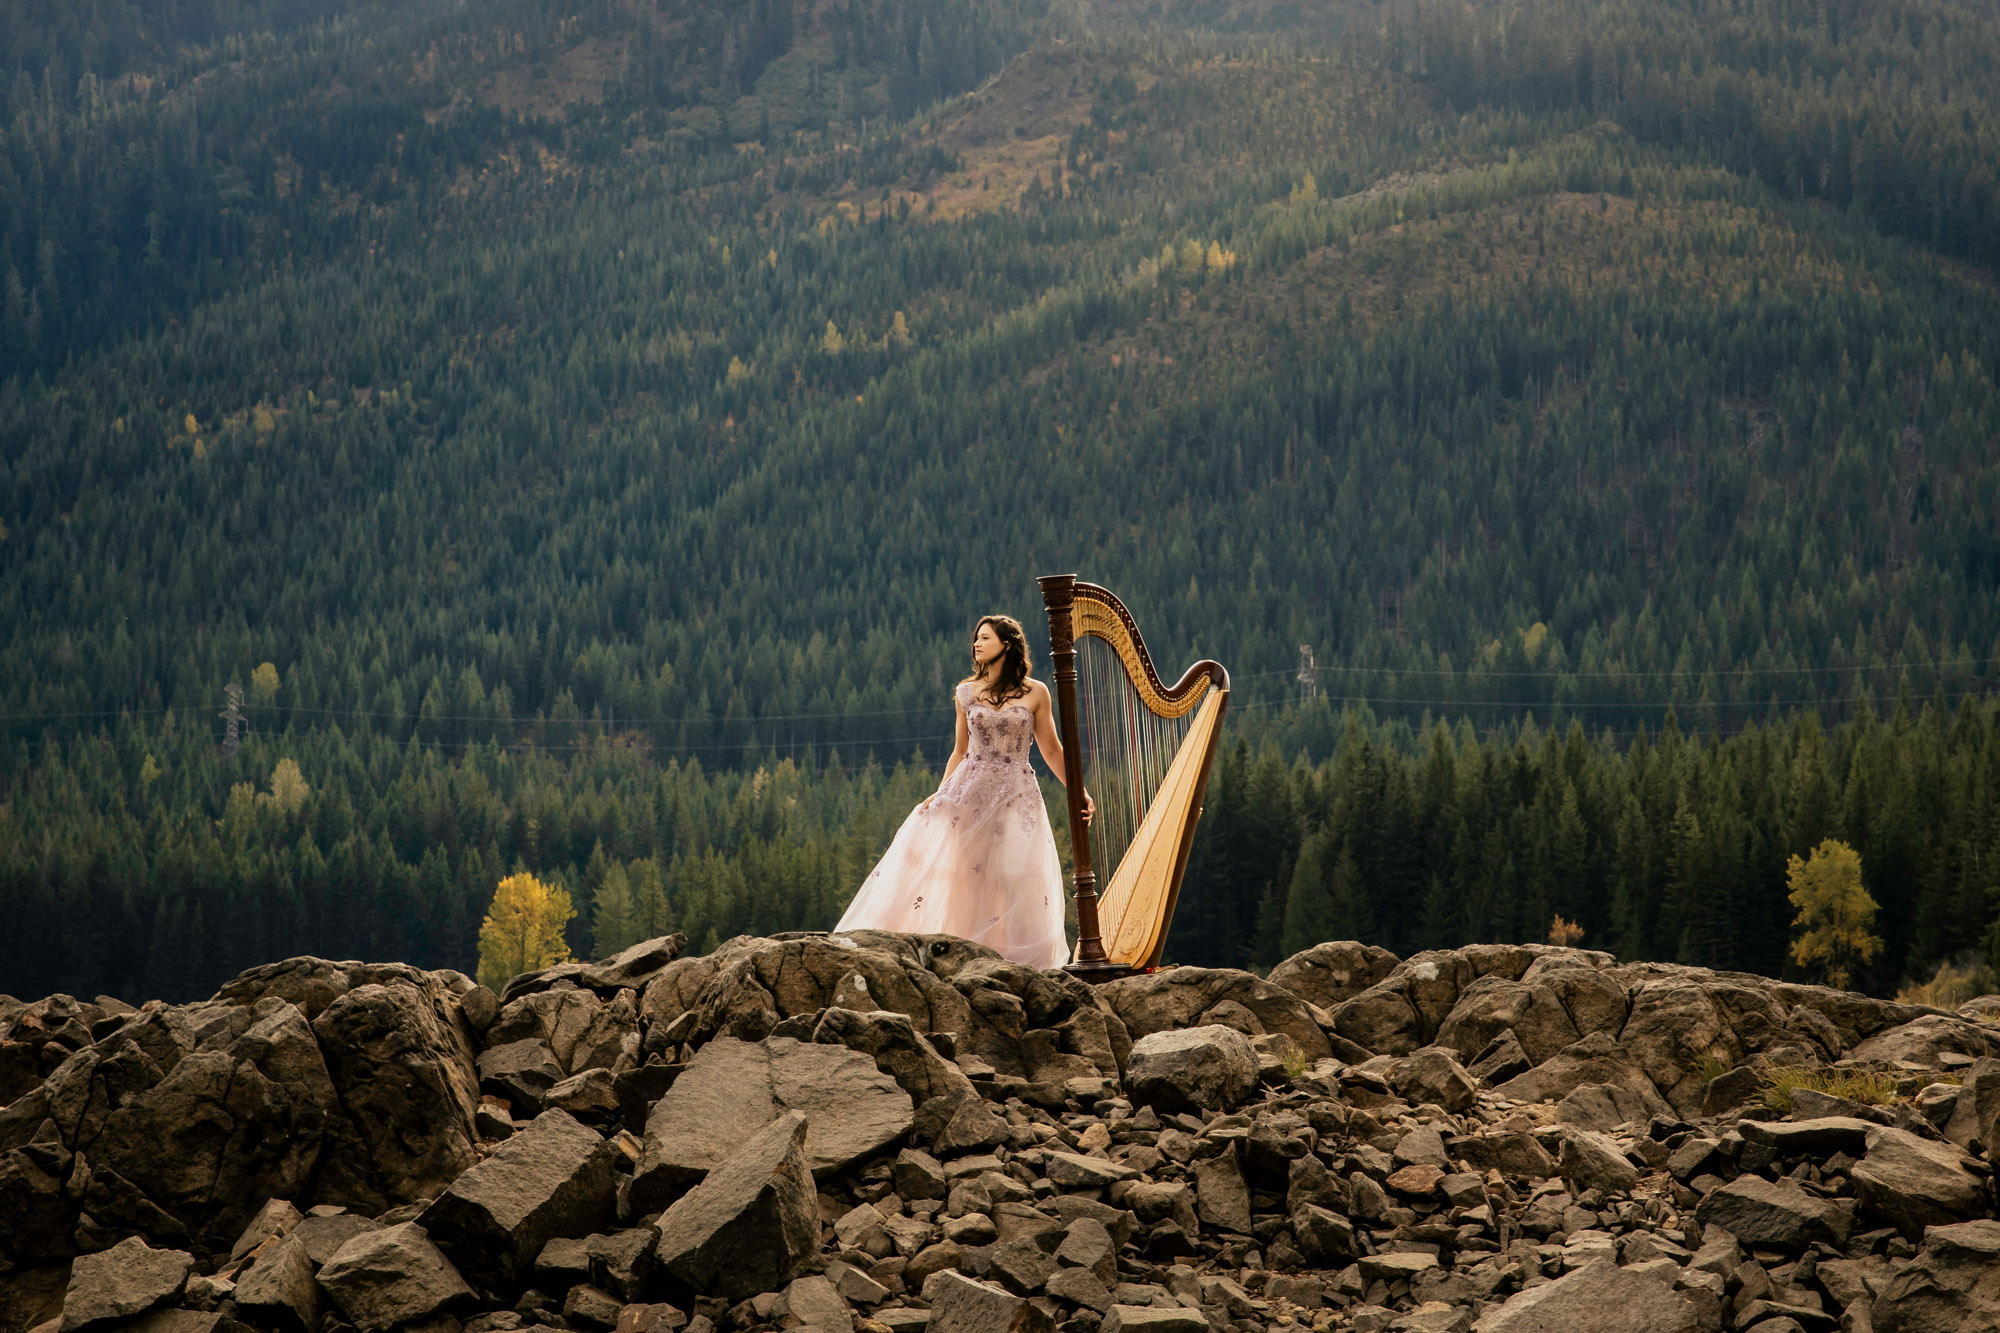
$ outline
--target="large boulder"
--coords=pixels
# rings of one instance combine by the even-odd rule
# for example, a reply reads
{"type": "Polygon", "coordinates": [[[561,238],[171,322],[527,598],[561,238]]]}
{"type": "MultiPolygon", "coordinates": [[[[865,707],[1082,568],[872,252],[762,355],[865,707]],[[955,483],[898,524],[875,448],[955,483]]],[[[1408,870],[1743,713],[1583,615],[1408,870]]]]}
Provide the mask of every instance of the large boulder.
{"type": "Polygon", "coordinates": [[[1669,1284],[1601,1259],[1579,1268],[1550,1283],[1529,1288],[1485,1312],[1473,1326],[1476,1333],[1698,1333],[1703,1324],[1695,1307],[1669,1284]]]}
{"type": "Polygon", "coordinates": [[[447,1257],[430,1240],[421,1225],[411,1222],[359,1233],[346,1242],[319,1271],[318,1281],[332,1302],[361,1333],[377,1333],[467,1306],[475,1295],[447,1257]]]}
{"type": "Polygon", "coordinates": [[[912,1129],[914,1108],[910,1096],[868,1056],[841,1046],[806,1043],[774,1036],[754,1043],[719,1037],[703,1047],[649,1113],[645,1143],[632,1186],[633,1207],[645,1212],[659,1208],[721,1164],[772,1122],[792,1112],[805,1112],[809,1124],[804,1152],[815,1176],[829,1175],[894,1144],[912,1129]]]}
{"type": "Polygon", "coordinates": [[[1054,1325],[1049,1315],[1030,1301],[998,1287],[973,1280],[957,1272],[947,1270],[936,1273],[923,1286],[923,1296],[930,1305],[930,1316],[925,1333],[1050,1333],[1054,1325]]]}
{"type": "Polygon", "coordinates": [[[961,1097],[974,1094],[973,1085],[957,1064],[944,1058],[924,1035],[918,1033],[908,1015],[882,1010],[863,1012],[832,1006],[821,1013],[810,1037],[815,1044],[838,1044],[868,1056],[919,1105],[933,1097],[961,1097]]]}
{"type": "Polygon", "coordinates": [[[1134,1101],[1168,1111],[1229,1110],[1242,1102],[1257,1086],[1257,1059],[1248,1039],[1234,1028],[1203,1026],[1188,1029],[1157,1031],[1140,1038],[1132,1048],[1126,1072],[1126,1086],[1134,1101]]]}
{"type": "Polygon", "coordinates": [[[138,1237],[131,1237],[104,1251],[79,1257],[73,1267],[64,1303],[61,1333],[71,1333],[103,1327],[160,1305],[180,1294],[192,1265],[192,1255],[186,1251],[154,1249],[138,1237]]]}
{"type": "Polygon", "coordinates": [[[85,1154],[68,1187],[71,1200],[101,1225],[175,1240],[195,1239],[226,1248],[258,1205],[269,1197],[297,1197],[307,1189],[326,1146],[348,1123],[315,1037],[298,1006],[268,996],[249,1006],[209,1004],[159,1008],[127,1021],[102,1041],[68,1059],[44,1085],[48,1113],[66,1148],[85,1154]]]}
{"type": "Polygon", "coordinates": [[[844,985],[853,992],[851,979],[858,976],[875,1008],[906,1014],[922,1033],[966,1034],[972,1026],[970,1005],[947,978],[975,959],[998,960],[995,952],[956,938],[859,931],[826,935],[800,934],[731,939],[703,957],[677,958],[659,970],[645,986],[639,1012],[650,1042],[662,1040],[699,1045],[719,1035],[754,1041],[768,1035],[783,1019],[809,1017],[834,1004],[844,985]]]}
{"type": "Polygon", "coordinates": [[[1180,967],[1122,978],[1097,987],[1098,993],[1116,1014],[1135,1041],[1152,1034],[1177,1029],[1204,1026],[1229,1026],[1246,1035],[1281,1034],[1291,1038],[1307,1058],[1316,1060],[1333,1053],[1326,1036],[1306,1002],[1286,988],[1233,969],[1180,967]]]}
{"type": "Polygon", "coordinates": [[[1316,945],[1281,962],[1272,969],[1268,979],[1271,984],[1292,992],[1310,1003],[1329,1010],[1388,976],[1401,960],[1388,950],[1354,941],[1332,941],[1316,945]]]}
{"type": "Polygon", "coordinates": [[[323,1309],[322,1291],[316,1280],[316,1268],[305,1240],[288,1236],[263,1251],[247,1272],[238,1277],[233,1296],[239,1313],[252,1320],[289,1333],[316,1333],[320,1326],[323,1309]]]}
{"type": "Polygon", "coordinates": [[[1659,1092],[1644,1070],[1632,1063],[1618,1041],[1598,1032],[1580,1040],[1533,1067],[1499,1084],[1493,1091],[1500,1096],[1526,1102],[1559,1103],[1581,1088],[1592,1085],[1622,1089],[1629,1100],[1645,1103],[1659,1101],[1659,1092]]]}
{"type": "MultiPolygon", "coordinates": [[[[476,1064],[470,1036],[454,1005],[445,1004],[434,982],[423,985],[362,985],[337,998],[314,1020],[313,1029],[345,1113],[332,1136],[317,1198],[369,1213],[430,1196],[476,1161],[474,1114],[479,1101],[476,1064]]],[[[273,1188],[257,1196],[287,1195],[273,1188]]]]}
{"type": "Polygon", "coordinates": [[[1873,1329],[1878,1333],[1967,1333],[1971,1330],[2000,1328],[2000,1221],[1984,1219],[1930,1228],[1915,1259],[1888,1278],[1872,1306],[1873,1329]]]}
{"type": "Polygon", "coordinates": [[[1531,1062],[1539,1064],[1575,1042],[1581,1036],[1557,994],[1547,986],[1494,975],[1479,978],[1464,989],[1436,1035],[1437,1042],[1469,1058],[1480,1053],[1501,1032],[1512,1031],[1531,1062]]]}
{"type": "Polygon", "coordinates": [[[2000,1057],[2000,1026],[1973,1021],[1954,1015],[1930,1013],[1879,1033],[1858,1044],[1850,1054],[1853,1059],[1887,1063],[1906,1062],[1936,1067],[1946,1053],[1973,1058],[2000,1057]]]}
{"type": "Polygon", "coordinates": [[[1720,1226],[1746,1246],[1799,1253],[1817,1242],[1843,1248],[1852,1228],[1853,1216],[1830,1201],[1811,1194],[1789,1179],[1773,1182],[1754,1175],[1746,1175],[1708,1194],[1697,1207],[1696,1218],[1703,1226],[1720,1226]]]}
{"type": "Polygon", "coordinates": [[[615,1150],[591,1129],[560,1110],[548,1110],[499,1146],[492,1154],[460,1175],[420,1216],[419,1222],[465,1277],[489,1290],[503,1290],[525,1276],[546,1243],[557,1236],[584,1236],[611,1226],[616,1210],[613,1164],[615,1150]]]}
{"type": "Polygon", "coordinates": [[[1914,1238],[1922,1236],[1926,1228],[1975,1219],[1988,1211],[1990,1202],[1985,1180],[1970,1169],[1971,1163],[1955,1144],[1932,1142],[1900,1128],[1874,1125],[1866,1130],[1865,1155],[1851,1173],[1860,1207],[1865,1214],[1914,1238]]]}
{"type": "Polygon", "coordinates": [[[699,1293],[732,1301],[781,1287],[795,1277],[817,1256],[819,1237],[817,1198],[805,1155],[807,1116],[790,1110],[767,1123],[661,1216],[656,1256],[662,1268],[699,1293]]]}

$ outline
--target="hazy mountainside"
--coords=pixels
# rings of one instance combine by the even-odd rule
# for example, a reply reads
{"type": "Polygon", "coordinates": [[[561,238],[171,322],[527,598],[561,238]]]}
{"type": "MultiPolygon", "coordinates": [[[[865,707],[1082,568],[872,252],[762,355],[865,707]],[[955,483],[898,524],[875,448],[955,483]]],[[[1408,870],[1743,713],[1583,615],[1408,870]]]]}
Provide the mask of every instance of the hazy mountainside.
{"type": "MultiPolygon", "coordinates": [[[[2000,663],[2000,333],[1994,279],[2000,30],[1992,4],[1032,7],[941,3],[540,3],[53,5],[6,5],[0,171],[0,705],[12,740],[0,766],[0,898],[77,942],[59,962],[115,984],[166,955],[145,993],[192,994],[234,968],[360,928],[372,951],[458,965],[493,871],[520,862],[571,879],[588,909],[590,858],[655,864],[679,913],[708,898],[715,928],[771,930],[836,906],[913,776],[860,776],[872,814],[822,787],[829,753],[938,757],[968,615],[998,606],[1034,622],[1032,575],[1073,568],[1124,593],[1164,659],[1221,656],[1240,677],[1235,726],[1328,756],[1341,704],[1511,728],[1529,709],[1579,719],[1611,745],[1668,716],[1707,734],[1905,689],[1949,709],[1988,690],[2000,663]],[[753,827],[720,813],[778,751],[801,758],[800,791],[753,827]],[[178,945],[254,904],[290,932],[196,962],[178,945]],[[228,760],[212,748],[226,683],[247,685],[251,743],[228,760]],[[1321,663],[1317,704],[1283,709],[1303,643],[1321,663]],[[741,919],[745,903],[780,901],[800,919],[741,919]],[[287,757],[305,784],[255,795],[287,757]]],[[[1953,799],[1912,804],[1899,839],[1973,849],[1951,900],[1983,913],[1994,830],[1974,783],[1988,742],[1965,732],[1953,799]]],[[[1280,933],[1290,861],[1232,898],[1243,942],[1280,933]]],[[[1796,823],[1760,812],[1769,841],[1717,862],[1777,874],[1796,823]]],[[[1481,923],[1439,918],[1440,945],[1480,929],[1542,934],[1523,906],[1481,923]]],[[[1378,927],[1399,947],[1419,929],[1422,878],[1378,927]]],[[[1908,907],[1928,864],[1875,884],[1885,903],[1908,907]]],[[[1983,916],[1890,963],[1922,968],[1983,916]]],[[[1840,789],[1859,742],[1813,763],[1840,789]]],[[[1519,833],[1484,804],[1472,842],[1519,833]]],[[[1768,901],[1752,949],[1703,961],[1768,960],[1768,901]]],[[[1620,805],[1579,815],[1608,847],[1620,805]]],[[[1633,948],[1674,954],[1680,940],[1639,929],[1633,948]]]]}

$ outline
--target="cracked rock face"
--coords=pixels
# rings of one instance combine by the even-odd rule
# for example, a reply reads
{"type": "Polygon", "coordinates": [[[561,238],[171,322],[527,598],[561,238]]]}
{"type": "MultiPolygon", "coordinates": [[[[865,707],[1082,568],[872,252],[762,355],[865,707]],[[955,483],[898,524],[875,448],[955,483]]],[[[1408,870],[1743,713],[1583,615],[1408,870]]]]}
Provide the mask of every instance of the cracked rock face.
{"type": "Polygon", "coordinates": [[[2000,1240],[1991,1173],[2000,1088],[1989,1023],[1812,987],[1541,946],[1479,945],[1401,959],[1351,941],[1318,945],[1259,978],[1218,969],[1170,969],[1092,989],[1062,973],[1035,973],[958,940],[862,933],[735,940],[701,958],[674,937],[514,979],[496,995],[455,973],[300,958],[251,970],[201,1004],[140,1008],[54,997],[0,1011],[0,1293],[46,1291],[59,1331],[131,1326],[161,1333],[573,1330],[577,1333],[914,1333],[925,1327],[968,1333],[1527,1333],[1755,1333],[2000,1328],[2000,1240]],[[1838,1063],[1885,1075],[1898,1097],[1878,1107],[1799,1087],[1787,1116],[1763,1106],[1768,1066],[1838,1063]]]}

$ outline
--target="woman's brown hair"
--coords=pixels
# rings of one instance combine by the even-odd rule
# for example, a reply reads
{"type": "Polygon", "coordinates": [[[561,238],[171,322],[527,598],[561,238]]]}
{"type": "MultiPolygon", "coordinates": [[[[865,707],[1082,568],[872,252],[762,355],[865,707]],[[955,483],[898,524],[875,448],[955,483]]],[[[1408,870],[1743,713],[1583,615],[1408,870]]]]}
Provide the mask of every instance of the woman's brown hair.
{"type": "MultiPolygon", "coordinates": [[[[1031,668],[1031,659],[1023,627],[1014,617],[1001,614],[990,614],[981,617],[975,624],[975,638],[981,626],[991,625],[1004,650],[999,660],[997,678],[992,688],[992,703],[996,706],[1025,695],[1031,668]]],[[[980,673],[976,671],[964,679],[974,682],[980,680],[980,673]]]]}

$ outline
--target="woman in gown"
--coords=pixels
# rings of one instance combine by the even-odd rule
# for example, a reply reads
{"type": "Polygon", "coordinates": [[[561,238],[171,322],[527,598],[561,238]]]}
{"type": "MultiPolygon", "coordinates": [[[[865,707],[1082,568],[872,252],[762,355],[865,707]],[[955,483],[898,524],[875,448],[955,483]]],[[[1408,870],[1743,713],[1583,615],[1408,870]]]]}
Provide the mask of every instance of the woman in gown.
{"type": "MultiPolygon", "coordinates": [[[[1061,966],[1070,956],[1064,930],[1064,892],[1060,864],[1044,803],[1028,758],[1031,739],[1060,781],[1066,773],[1048,689],[1030,677],[1029,653],[1021,625],[1011,617],[991,614],[978,621],[972,646],[973,673],[954,690],[957,717],[955,745],[938,790],[914,809],[839,921],[835,931],[869,928],[911,933],[950,934],[989,946],[1010,960],[1041,968],[1061,966]]],[[[1095,808],[1085,793],[1085,820],[1095,808]]]]}

